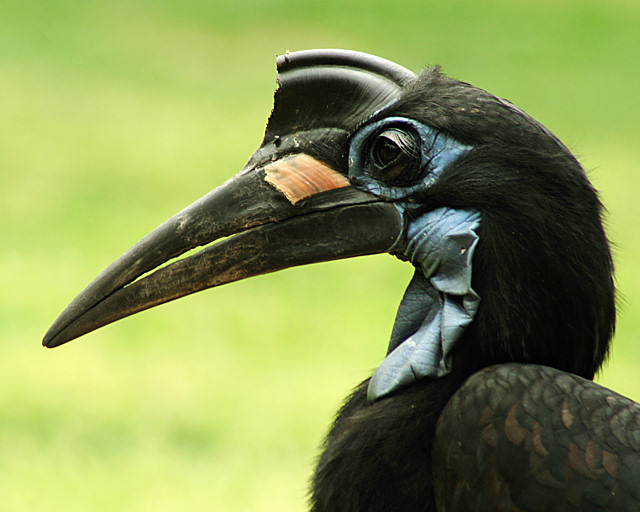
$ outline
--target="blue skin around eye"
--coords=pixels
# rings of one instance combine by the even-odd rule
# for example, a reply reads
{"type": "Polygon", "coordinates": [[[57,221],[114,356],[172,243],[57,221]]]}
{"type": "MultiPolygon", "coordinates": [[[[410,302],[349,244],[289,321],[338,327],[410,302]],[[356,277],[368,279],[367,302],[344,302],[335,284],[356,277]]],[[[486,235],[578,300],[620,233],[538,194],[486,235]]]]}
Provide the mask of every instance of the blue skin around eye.
{"type": "Polygon", "coordinates": [[[413,120],[399,117],[390,117],[367,126],[353,138],[350,150],[350,179],[353,185],[396,203],[405,223],[404,233],[389,251],[413,263],[416,270],[398,309],[386,357],[373,374],[368,387],[368,401],[374,401],[418,380],[425,378],[439,378],[451,372],[451,350],[476,313],[480,298],[471,287],[472,258],[478,239],[476,231],[480,222],[480,213],[474,210],[440,208],[420,215],[410,214],[414,207],[404,200],[435,183],[446,167],[473,148],[413,120]],[[409,125],[421,138],[421,168],[425,170],[422,179],[407,187],[397,187],[386,184],[369,175],[364,164],[365,157],[364,141],[386,125],[409,125]]]}
{"type": "Polygon", "coordinates": [[[472,146],[465,145],[450,137],[437,131],[430,127],[411,119],[400,117],[389,117],[367,126],[355,135],[351,143],[349,155],[349,178],[352,184],[360,189],[368,191],[382,198],[390,200],[398,200],[407,198],[422,189],[426,189],[433,184],[448,165],[472,149],[472,146]],[[388,185],[371,176],[365,167],[364,160],[366,156],[363,145],[368,138],[383,127],[388,126],[407,126],[413,128],[421,140],[420,165],[424,172],[424,177],[412,185],[404,187],[397,187],[388,185]]]}

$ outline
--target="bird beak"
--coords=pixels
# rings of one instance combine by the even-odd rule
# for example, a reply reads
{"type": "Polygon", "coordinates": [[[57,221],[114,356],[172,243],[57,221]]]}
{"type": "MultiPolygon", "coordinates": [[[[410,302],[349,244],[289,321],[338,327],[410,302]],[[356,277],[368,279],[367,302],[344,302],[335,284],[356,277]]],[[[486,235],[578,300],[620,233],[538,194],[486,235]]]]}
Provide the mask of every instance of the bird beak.
{"type": "Polygon", "coordinates": [[[403,231],[402,217],[394,205],[351,186],[345,175],[305,153],[280,158],[272,162],[250,166],[164,223],[137,243],[107,268],[76,297],[57,319],[44,337],[43,346],[56,347],[114,321],[169,301],[209,288],[249,277],[299,265],[388,251],[403,231]],[[208,246],[195,254],[167,263],[184,253],[199,246],[208,246]],[[213,245],[208,244],[225,237],[213,245]]]}

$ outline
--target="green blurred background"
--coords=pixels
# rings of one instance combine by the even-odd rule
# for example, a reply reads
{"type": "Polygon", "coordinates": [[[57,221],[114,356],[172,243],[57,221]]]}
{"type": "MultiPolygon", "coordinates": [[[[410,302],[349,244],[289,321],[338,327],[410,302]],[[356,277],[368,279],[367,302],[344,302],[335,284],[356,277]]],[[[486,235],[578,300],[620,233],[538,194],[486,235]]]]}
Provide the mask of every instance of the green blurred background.
{"type": "Polygon", "coordinates": [[[239,170],[260,141],[271,106],[277,53],[317,47],[343,47],[381,55],[415,70],[439,62],[447,73],[510,99],[556,132],[582,159],[609,210],[608,231],[616,246],[617,277],[621,294],[619,323],[612,356],[598,380],[640,401],[640,309],[639,150],[640,6],[637,0],[397,1],[97,0],[4,0],[0,12],[0,372],[0,511],[305,510],[307,483],[319,443],[342,399],[383,357],[396,309],[412,270],[386,255],[293,269],[199,294],[115,324],[52,352],[39,347],[41,337],[60,311],[104,267],[152,228],[239,170]]]}

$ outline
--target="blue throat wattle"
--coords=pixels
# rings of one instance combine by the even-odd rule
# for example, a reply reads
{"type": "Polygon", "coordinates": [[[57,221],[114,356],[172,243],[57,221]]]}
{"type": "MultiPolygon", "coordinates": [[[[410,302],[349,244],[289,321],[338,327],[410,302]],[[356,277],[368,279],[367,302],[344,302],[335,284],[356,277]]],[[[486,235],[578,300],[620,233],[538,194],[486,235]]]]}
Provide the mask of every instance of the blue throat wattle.
{"type": "Polygon", "coordinates": [[[409,224],[405,237],[392,248],[392,252],[401,254],[414,264],[416,270],[400,304],[391,335],[387,356],[374,372],[368,387],[368,400],[373,401],[415,381],[424,378],[439,378],[451,372],[451,351],[464,330],[474,318],[480,298],[471,287],[472,259],[478,236],[475,231],[479,225],[481,215],[475,211],[440,208],[420,216],[409,224]]]}
{"type": "Polygon", "coordinates": [[[478,239],[476,231],[480,222],[480,212],[442,207],[420,215],[411,199],[415,194],[428,189],[435,183],[447,167],[473,148],[449,136],[413,119],[401,117],[388,117],[365,126],[352,138],[349,156],[349,178],[353,185],[387,200],[395,202],[406,223],[405,232],[389,251],[409,261],[417,268],[399,307],[392,333],[386,358],[374,372],[368,387],[368,400],[374,401],[422,378],[439,378],[451,372],[452,348],[476,314],[480,298],[471,287],[472,258],[478,239]],[[371,173],[367,166],[365,149],[368,141],[388,126],[403,126],[417,134],[420,139],[419,166],[423,170],[422,178],[407,186],[393,186],[371,173]]]}

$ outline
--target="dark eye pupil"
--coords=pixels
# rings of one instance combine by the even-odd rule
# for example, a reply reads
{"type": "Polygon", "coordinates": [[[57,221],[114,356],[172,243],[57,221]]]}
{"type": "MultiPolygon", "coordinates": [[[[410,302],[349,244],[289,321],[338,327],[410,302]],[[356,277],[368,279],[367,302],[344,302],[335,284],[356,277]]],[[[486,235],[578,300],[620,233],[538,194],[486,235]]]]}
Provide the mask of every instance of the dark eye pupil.
{"type": "Polygon", "coordinates": [[[376,142],[374,149],[374,157],[378,165],[385,166],[394,161],[401,154],[401,150],[395,142],[384,136],[380,136],[376,142]]]}
{"type": "Polygon", "coordinates": [[[399,185],[405,185],[413,182],[420,177],[420,143],[418,137],[410,131],[393,127],[380,132],[375,137],[369,149],[369,159],[370,165],[369,172],[374,176],[390,184],[399,185]]]}

